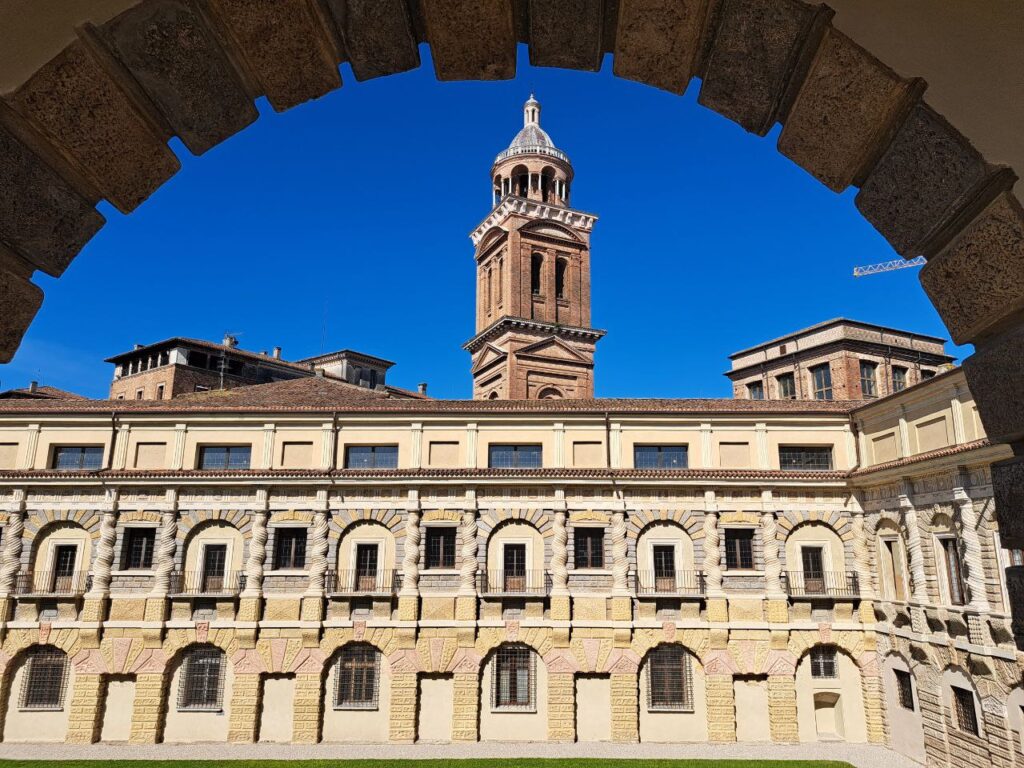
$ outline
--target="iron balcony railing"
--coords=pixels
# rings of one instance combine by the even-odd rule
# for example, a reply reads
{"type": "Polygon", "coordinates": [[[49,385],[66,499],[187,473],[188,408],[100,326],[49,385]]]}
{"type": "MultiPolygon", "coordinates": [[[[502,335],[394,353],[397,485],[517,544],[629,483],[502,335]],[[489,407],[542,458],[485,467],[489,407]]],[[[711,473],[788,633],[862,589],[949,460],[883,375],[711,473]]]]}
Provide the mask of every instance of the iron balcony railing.
{"type": "Polygon", "coordinates": [[[551,575],[544,571],[517,571],[491,571],[478,574],[478,592],[483,595],[522,596],[545,596],[551,593],[551,575]]]}
{"type": "Polygon", "coordinates": [[[325,582],[327,593],[335,595],[395,595],[400,590],[402,582],[402,575],[394,570],[389,569],[372,572],[355,569],[344,569],[336,571],[328,571],[325,582]]]}
{"type": "Polygon", "coordinates": [[[705,593],[706,586],[703,571],[679,571],[669,574],[659,573],[652,571],[638,571],[635,576],[635,591],[638,596],[667,596],[700,595],[705,593]]]}
{"type": "Polygon", "coordinates": [[[850,572],[842,572],[824,571],[820,572],[788,571],[783,574],[784,587],[788,595],[798,597],[858,597],[860,592],[857,574],[850,572]]]}
{"type": "Polygon", "coordinates": [[[57,596],[79,596],[91,589],[92,575],[86,572],[78,572],[67,574],[50,571],[42,572],[26,572],[17,574],[14,587],[14,594],[22,596],[34,595],[57,596]]]}
{"type": "Polygon", "coordinates": [[[170,582],[170,594],[175,595],[222,596],[235,596],[245,587],[245,576],[243,572],[235,571],[218,574],[212,574],[201,571],[180,571],[171,573],[170,582]]]}

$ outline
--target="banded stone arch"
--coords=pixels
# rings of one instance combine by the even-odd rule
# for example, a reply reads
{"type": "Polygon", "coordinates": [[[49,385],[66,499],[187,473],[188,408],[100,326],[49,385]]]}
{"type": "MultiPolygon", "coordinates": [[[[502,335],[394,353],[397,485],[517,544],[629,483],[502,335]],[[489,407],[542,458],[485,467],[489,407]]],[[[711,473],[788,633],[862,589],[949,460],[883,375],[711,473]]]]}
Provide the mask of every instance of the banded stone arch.
{"type": "Polygon", "coordinates": [[[395,550],[395,568],[399,567],[404,558],[405,526],[404,514],[401,510],[385,508],[367,508],[360,510],[342,510],[329,515],[328,548],[327,558],[329,563],[338,564],[339,550],[342,540],[353,526],[364,524],[378,524],[387,529],[394,538],[395,550]]]}
{"type": "Polygon", "coordinates": [[[779,549],[779,555],[784,569],[795,570],[799,564],[789,563],[785,545],[793,534],[801,529],[812,526],[821,526],[835,534],[841,540],[843,551],[843,560],[845,568],[852,571],[854,566],[852,523],[848,515],[841,512],[835,511],[816,519],[808,518],[801,518],[797,513],[788,511],[779,516],[777,538],[782,545],[779,549]]]}

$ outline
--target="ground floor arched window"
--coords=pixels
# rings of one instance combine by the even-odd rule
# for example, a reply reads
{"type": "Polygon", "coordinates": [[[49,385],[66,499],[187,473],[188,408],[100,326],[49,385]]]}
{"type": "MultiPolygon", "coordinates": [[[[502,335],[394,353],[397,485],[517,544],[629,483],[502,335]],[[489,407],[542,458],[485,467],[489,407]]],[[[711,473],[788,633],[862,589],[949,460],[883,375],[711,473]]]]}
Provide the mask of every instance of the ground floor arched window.
{"type": "Polygon", "coordinates": [[[29,653],[26,663],[26,673],[23,678],[19,703],[20,709],[31,710],[62,710],[68,679],[68,669],[66,653],[50,645],[33,649],[29,653]]]}
{"type": "Polygon", "coordinates": [[[494,709],[534,709],[536,700],[536,665],[534,653],[529,647],[516,645],[505,645],[496,651],[492,690],[492,704],[494,709]]]}
{"type": "Polygon", "coordinates": [[[334,707],[338,709],[376,709],[378,705],[379,677],[380,667],[379,651],[368,645],[351,645],[342,650],[338,658],[335,678],[334,707]]]}
{"type": "Polygon", "coordinates": [[[693,681],[691,657],[684,649],[678,646],[665,645],[650,651],[646,667],[648,678],[648,710],[689,712],[693,710],[693,681]]]}
{"type": "Polygon", "coordinates": [[[189,651],[184,661],[183,673],[179,689],[178,702],[178,710],[219,710],[223,708],[223,697],[225,672],[224,653],[220,649],[211,647],[199,647],[189,651]]]}

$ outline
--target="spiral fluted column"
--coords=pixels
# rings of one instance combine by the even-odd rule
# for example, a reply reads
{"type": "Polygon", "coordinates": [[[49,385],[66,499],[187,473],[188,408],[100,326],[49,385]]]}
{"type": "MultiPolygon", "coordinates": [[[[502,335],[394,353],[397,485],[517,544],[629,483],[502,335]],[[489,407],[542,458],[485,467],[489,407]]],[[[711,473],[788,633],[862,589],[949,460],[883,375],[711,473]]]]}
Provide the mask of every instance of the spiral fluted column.
{"type": "Polygon", "coordinates": [[[620,510],[613,512],[611,520],[611,541],[613,584],[613,593],[628,593],[628,571],[629,565],[627,555],[627,529],[624,512],[620,510]]]}
{"type": "Polygon", "coordinates": [[[21,568],[21,557],[23,546],[23,539],[25,510],[23,508],[12,512],[8,515],[8,521],[3,531],[4,545],[0,570],[0,595],[8,595],[13,591],[16,577],[21,568]]]}
{"type": "Polygon", "coordinates": [[[171,588],[171,579],[177,546],[177,511],[169,510],[162,513],[161,525],[158,542],[153,594],[158,595],[167,595],[171,588]]]}
{"type": "Polygon", "coordinates": [[[855,510],[852,515],[852,543],[855,573],[857,575],[861,596],[869,600],[875,598],[874,583],[874,577],[871,565],[870,549],[868,543],[864,514],[862,510],[855,510]]]}
{"type": "Polygon", "coordinates": [[[406,520],[403,565],[403,574],[402,595],[416,595],[418,591],[420,546],[421,539],[420,520],[420,510],[410,510],[407,514],[406,520]]]}
{"type": "Polygon", "coordinates": [[[912,582],[911,590],[913,602],[924,603],[928,602],[926,583],[926,575],[922,543],[916,509],[908,497],[904,495],[900,500],[904,524],[907,536],[907,543],[912,582]]]}
{"type": "Polygon", "coordinates": [[[568,575],[567,564],[568,560],[567,541],[566,512],[562,510],[557,510],[554,516],[553,525],[551,570],[552,568],[552,595],[568,595],[568,575]]]}
{"type": "Polygon", "coordinates": [[[477,573],[478,569],[477,544],[478,527],[476,512],[472,510],[465,510],[462,515],[460,531],[461,547],[461,562],[459,595],[471,596],[476,594],[477,573]]]}
{"type": "Polygon", "coordinates": [[[706,590],[709,595],[722,595],[722,578],[720,544],[720,535],[718,525],[719,515],[717,510],[709,510],[705,512],[703,529],[704,537],[704,552],[703,567],[706,585],[706,590]]]}
{"type": "Polygon", "coordinates": [[[779,597],[783,595],[781,576],[782,568],[778,537],[778,524],[774,512],[767,511],[762,513],[760,522],[762,535],[766,593],[770,597],[779,597]]]}
{"type": "Polygon", "coordinates": [[[268,522],[269,512],[265,510],[259,510],[254,514],[249,545],[249,553],[245,568],[245,588],[242,594],[246,597],[255,597],[260,595],[262,591],[268,536],[268,522]]]}
{"type": "Polygon", "coordinates": [[[327,556],[328,552],[328,534],[329,530],[328,515],[325,510],[319,510],[314,513],[311,529],[310,558],[310,571],[308,593],[312,595],[323,595],[325,588],[326,573],[328,564],[327,556]]]}
{"type": "Polygon", "coordinates": [[[101,514],[100,533],[95,558],[92,569],[92,585],[90,590],[91,594],[103,596],[109,594],[116,536],[117,513],[113,510],[106,510],[101,514]]]}
{"type": "Polygon", "coordinates": [[[959,511],[959,538],[961,554],[967,573],[967,582],[970,595],[970,607],[979,612],[989,612],[990,606],[985,587],[984,571],[982,549],[977,530],[979,522],[977,512],[971,499],[963,490],[954,492],[959,511]]]}

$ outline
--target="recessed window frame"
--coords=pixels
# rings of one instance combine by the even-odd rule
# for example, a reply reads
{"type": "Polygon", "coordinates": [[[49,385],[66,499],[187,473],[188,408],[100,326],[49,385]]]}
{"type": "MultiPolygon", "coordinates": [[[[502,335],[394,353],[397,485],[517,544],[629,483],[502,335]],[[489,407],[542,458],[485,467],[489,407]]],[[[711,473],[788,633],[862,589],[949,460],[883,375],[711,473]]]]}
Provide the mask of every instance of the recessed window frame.
{"type": "Polygon", "coordinates": [[[493,443],[488,445],[488,467],[500,469],[537,469],[543,467],[543,445],[531,443],[518,444],[504,443],[493,443]]]}
{"type": "Polygon", "coordinates": [[[197,455],[197,468],[201,470],[214,471],[234,471],[247,470],[251,468],[252,454],[252,444],[208,444],[210,445],[199,445],[197,455]],[[217,460],[218,452],[223,452],[223,459],[217,460]]]}
{"type": "Polygon", "coordinates": [[[780,471],[830,471],[834,469],[834,445],[780,445],[778,449],[780,471]]]}
{"type": "Polygon", "coordinates": [[[829,401],[833,400],[833,386],[831,372],[831,368],[829,362],[809,367],[809,372],[811,376],[812,388],[812,393],[815,400],[820,400],[829,401]]]}
{"type": "Polygon", "coordinates": [[[913,688],[913,676],[909,671],[900,669],[893,670],[896,685],[897,701],[902,708],[911,711],[916,711],[916,706],[913,688]]]}
{"type": "Polygon", "coordinates": [[[757,380],[759,381],[749,382],[746,386],[748,399],[753,400],[765,400],[765,387],[763,381],[757,380]]]}
{"type": "Polygon", "coordinates": [[[398,465],[398,454],[399,450],[397,444],[379,444],[375,445],[350,445],[345,447],[345,469],[396,469],[398,465]]]}
{"type": "Polygon", "coordinates": [[[605,528],[601,526],[573,526],[573,564],[575,570],[605,570],[604,548],[605,544],[605,528]]]}
{"type": "Polygon", "coordinates": [[[892,377],[893,393],[900,392],[906,389],[909,384],[909,369],[904,366],[898,366],[894,365],[892,368],[892,377]]]}
{"type": "Polygon", "coordinates": [[[958,686],[950,685],[956,726],[960,731],[980,737],[979,719],[977,714],[976,699],[973,690],[958,686]]]}
{"type": "Polygon", "coordinates": [[[51,469],[58,471],[97,471],[103,468],[105,449],[104,445],[90,444],[92,445],[54,445],[52,449],[51,469]]]}
{"type": "Polygon", "coordinates": [[[536,655],[532,648],[524,644],[503,644],[496,650],[492,666],[491,705],[493,711],[536,712],[537,665],[536,655]]]}
{"type": "Polygon", "coordinates": [[[377,710],[379,706],[380,668],[380,651],[371,645],[363,643],[353,643],[342,648],[335,663],[335,680],[333,702],[333,710],[377,710]]]}
{"type": "Polygon", "coordinates": [[[300,526],[274,526],[273,570],[306,570],[306,564],[308,544],[308,529],[300,526]]]}
{"type": "Polygon", "coordinates": [[[213,646],[197,646],[188,650],[182,662],[177,703],[177,711],[210,712],[223,712],[224,687],[226,667],[226,656],[222,650],[213,646]]]}
{"type": "Polygon", "coordinates": [[[647,689],[647,707],[649,712],[694,712],[694,692],[692,664],[692,657],[685,649],[678,645],[669,645],[665,644],[651,650],[646,661],[647,689]]]}
{"type": "Polygon", "coordinates": [[[121,570],[126,571],[147,571],[152,570],[155,558],[156,528],[151,526],[127,526],[124,531],[122,543],[121,570]]]}
{"type": "Polygon", "coordinates": [[[779,399],[796,399],[796,376],[791,372],[776,375],[776,381],[779,399]]]}
{"type": "Polygon", "coordinates": [[[725,547],[725,566],[727,571],[755,571],[754,551],[755,529],[750,527],[728,527],[723,530],[722,540],[725,547]]]}
{"type": "Polygon", "coordinates": [[[634,469],[688,469],[688,444],[634,444],[633,450],[634,469]]]}
{"type": "Polygon", "coordinates": [[[867,360],[860,360],[859,366],[861,393],[864,398],[875,398],[878,396],[877,375],[877,363],[867,360]]]}
{"type": "Polygon", "coordinates": [[[809,654],[809,660],[812,679],[838,679],[839,675],[838,666],[838,654],[835,646],[817,646],[812,648],[809,654]]]}
{"type": "Polygon", "coordinates": [[[19,699],[19,711],[63,711],[69,678],[69,661],[66,654],[54,646],[47,645],[32,648],[28,653],[19,699]]]}
{"type": "Polygon", "coordinates": [[[457,527],[453,525],[430,525],[425,527],[424,539],[425,551],[425,561],[424,570],[452,570],[456,568],[457,548],[457,527]]]}

